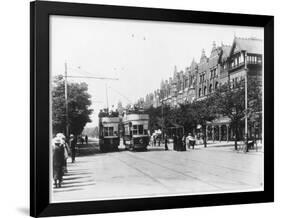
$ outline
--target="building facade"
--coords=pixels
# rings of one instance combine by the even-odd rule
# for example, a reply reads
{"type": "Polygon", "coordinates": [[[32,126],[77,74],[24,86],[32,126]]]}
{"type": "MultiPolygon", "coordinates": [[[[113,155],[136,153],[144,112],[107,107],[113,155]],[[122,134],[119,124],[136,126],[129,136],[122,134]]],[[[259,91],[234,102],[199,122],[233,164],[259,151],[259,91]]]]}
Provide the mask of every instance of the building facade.
{"type": "Polygon", "coordinates": [[[239,81],[244,79],[247,71],[249,77],[254,77],[260,81],[262,78],[262,64],[263,44],[262,40],[254,38],[241,38],[235,37],[231,46],[222,44],[218,46],[213,42],[211,53],[207,56],[204,49],[202,51],[201,57],[198,63],[193,59],[190,65],[184,70],[179,71],[175,65],[174,71],[172,76],[166,80],[161,81],[160,88],[151,93],[147,94],[144,100],[144,108],[153,107],[157,107],[163,104],[172,107],[176,107],[182,104],[205,98],[221,85],[229,82],[234,86],[239,81]]]}
{"type": "MultiPolygon", "coordinates": [[[[148,94],[144,101],[144,108],[154,107],[158,107],[162,105],[167,105],[171,107],[177,107],[181,104],[189,103],[206,98],[218,88],[221,84],[229,83],[234,88],[238,82],[245,79],[246,73],[249,79],[254,79],[258,81],[262,81],[262,68],[263,46],[262,40],[254,38],[244,38],[234,37],[232,45],[226,45],[222,44],[218,46],[214,43],[213,43],[210,55],[208,57],[203,48],[199,62],[197,62],[193,59],[190,65],[184,71],[180,71],[175,67],[172,77],[160,83],[160,88],[153,93],[148,94]]],[[[230,120],[224,116],[208,123],[207,130],[207,136],[209,140],[233,140],[234,134],[230,126],[230,120]]],[[[244,131],[242,127],[241,129],[242,133],[244,131]]]]}

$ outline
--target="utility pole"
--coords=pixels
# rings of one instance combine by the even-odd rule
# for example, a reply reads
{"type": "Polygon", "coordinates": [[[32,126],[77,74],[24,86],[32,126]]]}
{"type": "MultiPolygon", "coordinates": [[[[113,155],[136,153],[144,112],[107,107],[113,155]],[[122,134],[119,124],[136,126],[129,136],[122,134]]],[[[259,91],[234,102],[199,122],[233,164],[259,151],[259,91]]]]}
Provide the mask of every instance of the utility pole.
{"type": "Polygon", "coordinates": [[[108,98],[108,93],[107,84],[105,85],[106,87],[106,95],[107,109],[109,113],[109,111],[108,98]]]}
{"type": "Polygon", "coordinates": [[[66,137],[68,140],[69,132],[69,120],[68,105],[68,94],[67,90],[68,92],[67,87],[67,64],[65,61],[65,82],[64,80],[65,84],[65,105],[66,121],[66,137]]]}
{"type": "Polygon", "coordinates": [[[248,100],[248,96],[247,98],[248,92],[248,80],[247,75],[248,77],[247,59],[247,52],[245,52],[245,136],[246,148],[246,152],[248,152],[248,102],[247,104],[248,100]]]}
{"type": "Polygon", "coordinates": [[[164,113],[163,108],[164,110],[163,106],[164,108],[163,101],[161,101],[161,112],[162,124],[161,122],[162,125],[161,126],[162,130],[161,128],[162,133],[162,137],[164,137],[164,113]]]}
{"type": "MultiPolygon", "coordinates": [[[[82,76],[68,75],[67,70],[67,64],[65,61],[65,70],[64,74],[65,80],[64,79],[65,97],[65,107],[66,125],[66,137],[68,140],[69,134],[69,118],[68,101],[68,93],[67,78],[80,78],[104,80],[118,80],[118,78],[99,77],[91,76],[82,76]]],[[[107,109],[108,107],[108,101],[107,88],[107,84],[106,86],[106,91],[107,105],[107,109]]]]}

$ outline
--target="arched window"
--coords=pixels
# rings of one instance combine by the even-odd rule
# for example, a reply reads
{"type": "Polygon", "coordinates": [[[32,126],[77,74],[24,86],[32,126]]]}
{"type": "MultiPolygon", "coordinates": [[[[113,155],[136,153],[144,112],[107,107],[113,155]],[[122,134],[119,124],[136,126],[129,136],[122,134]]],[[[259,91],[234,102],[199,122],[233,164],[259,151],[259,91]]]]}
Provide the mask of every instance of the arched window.
{"type": "Polygon", "coordinates": [[[204,95],[206,95],[206,93],[207,87],[205,85],[204,90],[204,95]]]}
{"type": "Polygon", "coordinates": [[[201,97],[201,88],[199,88],[199,97],[201,97]]]}
{"type": "Polygon", "coordinates": [[[209,89],[209,93],[212,93],[212,84],[210,84],[209,89]]]}
{"type": "Polygon", "coordinates": [[[215,84],[215,91],[218,87],[219,83],[217,81],[215,84]]]}

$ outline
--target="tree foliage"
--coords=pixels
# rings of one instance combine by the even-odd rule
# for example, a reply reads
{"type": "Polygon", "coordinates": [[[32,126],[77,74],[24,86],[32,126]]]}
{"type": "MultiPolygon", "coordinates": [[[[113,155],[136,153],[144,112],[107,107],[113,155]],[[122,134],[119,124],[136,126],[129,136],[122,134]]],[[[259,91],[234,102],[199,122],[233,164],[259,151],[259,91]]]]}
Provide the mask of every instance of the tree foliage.
{"type": "Polygon", "coordinates": [[[256,116],[262,109],[262,100],[261,87],[259,81],[254,79],[249,79],[247,87],[247,97],[248,111],[245,110],[245,80],[241,80],[241,81],[234,84],[226,83],[228,84],[223,85],[218,89],[216,91],[213,96],[214,102],[216,106],[219,115],[225,116],[231,119],[231,124],[234,128],[235,132],[235,149],[237,149],[237,141],[239,138],[238,128],[242,120],[247,116],[249,126],[253,125],[254,123],[259,121],[256,116]]]}
{"type": "Polygon", "coordinates": [[[160,129],[163,124],[164,129],[168,127],[172,124],[177,124],[183,126],[186,132],[194,132],[194,131],[199,123],[201,125],[203,134],[204,144],[206,147],[206,131],[207,123],[213,121],[215,118],[228,117],[231,121],[230,125],[233,127],[235,136],[235,147],[237,150],[237,140],[240,140],[238,130],[244,123],[245,116],[247,113],[249,127],[257,126],[261,126],[262,119],[261,115],[262,107],[262,97],[261,82],[256,79],[248,78],[248,96],[248,111],[245,111],[245,81],[243,80],[234,84],[227,83],[219,87],[215,91],[215,92],[203,99],[198,100],[191,103],[182,104],[175,108],[171,108],[166,106],[155,108],[151,107],[145,111],[150,115],[150,126],[151,130],[160,129]]]}
{"type": "MultiPolygon", "coordinates": [[[[88,87],[86,83],[68,83],[67,90],[68,88],[68,106],[69,128],[70,132],[76,135],[81,134],[86,123],[91,121],[89,117],[93,110],[89,108],[91,104],[90,95],[88,92],[88,87]]],[[[65,91],[64,79],[62,75],[55,77],[53,82],[52,95],[52,119],[53,133],[64,132],[65,134],[66,126],[65,91]]]]}

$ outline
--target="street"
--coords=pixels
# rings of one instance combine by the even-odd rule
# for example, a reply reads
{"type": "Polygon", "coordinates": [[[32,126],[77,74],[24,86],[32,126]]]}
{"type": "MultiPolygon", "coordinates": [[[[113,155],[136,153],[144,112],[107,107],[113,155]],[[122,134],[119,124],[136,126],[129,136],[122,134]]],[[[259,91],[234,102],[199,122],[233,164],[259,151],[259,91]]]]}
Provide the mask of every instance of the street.
{"type": "Polygon", "coordinates": [[[246,153],[233,151],[233,147],[207,147],[209,148],[198,147],[194,150],[190,150],[182,152],[178,152],[171,150],[165,151],[163,147],[148,147],[148,151],[144,152],[136,152],[126,151],[121,148],[119,152],[103,153],[96,153],[90,156],[78,156],[75,163],[68,162],[68,172],[64,177],[62,188],[53,189],[53,195],[52,202],[64,202],[70,200],[76,201],[137,197],[160,196],[187,194],[227,192],[254,190],[261,190],[263,187],[263,153],[253,151],[246,153]]]}

